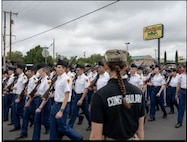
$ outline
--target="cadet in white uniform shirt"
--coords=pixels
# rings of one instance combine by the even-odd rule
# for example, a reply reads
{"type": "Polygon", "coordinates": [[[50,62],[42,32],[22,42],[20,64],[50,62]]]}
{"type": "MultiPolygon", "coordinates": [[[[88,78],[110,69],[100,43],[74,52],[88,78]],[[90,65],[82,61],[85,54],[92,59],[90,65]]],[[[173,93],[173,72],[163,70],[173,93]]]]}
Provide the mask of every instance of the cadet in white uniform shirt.
{"type": "Polygon", "coordinates": [[[105,70],[107,69],[105,65],[101,60],[98,64],[98,69],[99,77],[96,82],[96,90],[98,90],[106,85],[108,81],[110,78],[109,73],[105,70]]]}
{"type": "Polygon", "coordinates": [[[67,118],[68,113],[69,115],[70,99],[71,95],[70,94],[71,90],[70,86],[71,80],[67,75],[66,72],[67,64],[66,62],[62,60],[58,60],[56,70],[57,76],[58,74],[57,79],[55,82],[54,102],[54,104],[52,107],[52,108],[50,116],[50,140],[58,140],[59,137],[62,133],[68,137],[72,140],[82,140],[83,138],[83,137],[69,126],[66,124],[67,118]]]}
{"type": "Polygon", "coordinates": [[[143,82],[139,75],[137,73],[137,66],[134,64],[132,64],[130,70],[130,77],[128,82],[136,86],[140,89],[142,90],[143,86],[143,82]]]}

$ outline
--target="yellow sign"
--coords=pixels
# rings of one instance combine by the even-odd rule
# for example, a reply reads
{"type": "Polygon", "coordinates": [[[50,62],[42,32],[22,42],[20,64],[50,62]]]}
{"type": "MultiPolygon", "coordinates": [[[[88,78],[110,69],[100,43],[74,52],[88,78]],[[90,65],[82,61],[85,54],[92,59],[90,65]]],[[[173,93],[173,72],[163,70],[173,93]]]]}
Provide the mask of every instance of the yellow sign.
{"type": "Polygon", "coordinates": [[[163,38],[163,26],[164,28],[163,24],[155,24],[157,25],[153,25],[145,27],[144,26],[143,32],[144,40],[150,40],[154,39],[163,38]]]}

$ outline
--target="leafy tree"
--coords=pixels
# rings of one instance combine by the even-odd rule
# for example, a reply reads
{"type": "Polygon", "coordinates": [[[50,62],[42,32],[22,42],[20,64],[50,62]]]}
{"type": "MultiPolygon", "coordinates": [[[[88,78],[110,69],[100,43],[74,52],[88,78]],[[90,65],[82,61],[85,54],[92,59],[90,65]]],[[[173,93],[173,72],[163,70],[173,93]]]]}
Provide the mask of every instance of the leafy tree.
{"type": "MultiPolygon", "coordinates": [[[[29,63],[38,64],[46,62],[45,61],[45,57],[42,56],[42,50],[43,52],[42,46],[41,48],[39,44],[38,46],[37,46],[26,53],[26,56],[24,57],[24,61],[25,63],[29,63]]],[[[46,58],[47,62],[48,63],[53,63],[53,60],[51,56],[49,56],[46,58]]]]}
{"type": "MultiPolygon", "coordinates": [[[[22,52],[18,51],[14,51],[16,52],[11,52],[11,61],[13,61],[19,63],[23,63],[24,62],[23,57],[23,56],[22,52]]],[[[8,51],[6,59],[7,61],[10,53],[8,51]]]]}

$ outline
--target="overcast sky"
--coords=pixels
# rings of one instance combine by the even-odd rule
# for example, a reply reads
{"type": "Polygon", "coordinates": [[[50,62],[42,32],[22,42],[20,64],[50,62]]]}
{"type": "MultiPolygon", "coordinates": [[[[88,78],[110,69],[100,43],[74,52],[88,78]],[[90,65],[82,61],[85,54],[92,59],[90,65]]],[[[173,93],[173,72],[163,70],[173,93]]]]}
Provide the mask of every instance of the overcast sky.
{"type": "MultiPolygon", "coordinates": [[[[164,25],[164,37],[160,39],[160,57],[164,58],[164,51],[167,51],[167,60],[175,60],[175,53],[178,49],[178,55],[186,58],[187,54],[186,41],[187,41],[186,36],[187,33],[186,28],[186,7],[186,1],[119,1],[109,6],[72,22],[68,22],[116,1],[38,1],[3,1],[2,4],[3,11],[18,13],[18,15],[11,15],[14,22],[12,26],[12,43],[13,41],[12,51],[21,51],[24,55],[31,49],[38,45],[45,47],[46,46],[50,46],[49,49],[50,55],[53,56],[53,47],[49,45],[55,40],[55,53],[68,57],[74,56],[83,57],[88,57],[93,54],[99,54],[103,55],[107,49],[127,49],[126,42],[129,42],[128,49],[131,56],[137,56],[150,55],[157,58],[158,43],[158,39],[150,40],[143,40],[143,28],[147,26],[154,25],[159,23],[164,25]],[[46,31],[59,25],[63,25],[58,28],[47,32],[46,31]],[[37,36],[33,36],[43,32],[45,33],[37,36]],[[27,40],[23,40],[32,37],[34,37],[27,40]]],[[[7,26],[6,31],[9,35],[9,14],[7,14],[6,19],[7,26]]],[[[7,35],[6,39],[7,46],[6,51],[9,51],[9,38],[7,35]]]]}

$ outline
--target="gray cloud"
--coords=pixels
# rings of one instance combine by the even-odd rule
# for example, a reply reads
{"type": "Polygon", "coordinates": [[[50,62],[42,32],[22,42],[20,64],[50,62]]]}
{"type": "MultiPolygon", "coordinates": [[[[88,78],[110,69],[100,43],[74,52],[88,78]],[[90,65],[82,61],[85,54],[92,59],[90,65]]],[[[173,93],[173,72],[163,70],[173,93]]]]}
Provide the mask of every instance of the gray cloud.
{"type": "MultiPolygon", "coordinates": [[[[86,56],[90,56],[92,54],[103,54],[106,49],[119,48],[126,49],[125,42],[130,42],[129,51],[132,56],[145,55],[149,54],[155,57],[155,49],[157,49],[157,40],[151,40],[147,41],[143,40],[143,27],[151,25],[161,23],[164,25],[164,38],[161,39],[161,58],[163,57],[163,53],[166,49],[168,59],[174,59],[175,50],[179,50],[179,55],[186,58],[186,1],[120,1],[117,3],[99,11],[56,29],[41,35],[13,45],[13,50],[18,50],[25,53],[36,45],[47,46],[51,44],[53,39],[55,39],[56,51],[58,53],[69,57],[77,55],[79,56],[83,56],[83,52],[86,52],[86,56]]],[[[69,21],[103,6],[113,2],[114,1],[46,1],[3,1],[3,10],[16,12],[20,13],[17,17],[13,16],[15,23],[13,26],[13,33],[17,37],[12,41],[15,42],[21,40],[44,31],[69,21]]],[[[52,52],[51,46],[48,51],[52,52]]]]}

